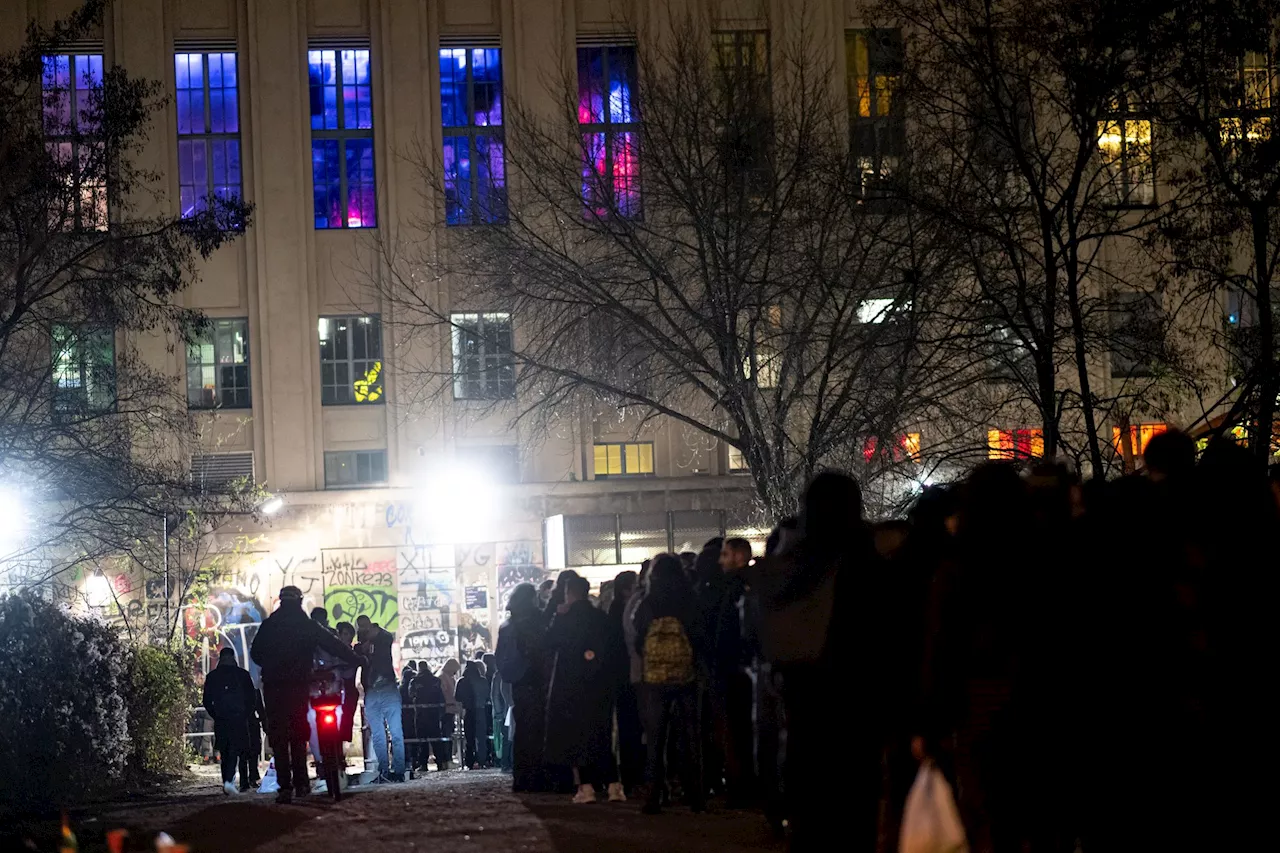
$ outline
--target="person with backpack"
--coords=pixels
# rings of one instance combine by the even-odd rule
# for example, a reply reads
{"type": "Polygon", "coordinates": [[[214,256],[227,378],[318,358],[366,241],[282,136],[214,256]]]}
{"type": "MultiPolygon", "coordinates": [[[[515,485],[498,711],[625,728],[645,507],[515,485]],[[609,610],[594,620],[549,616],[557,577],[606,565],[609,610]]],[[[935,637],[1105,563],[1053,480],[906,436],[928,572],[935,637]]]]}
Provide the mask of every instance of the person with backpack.
{"type": "Polygon", "coordinates": [[[538,592],[531,584],[521,583],[512,590],[507,606],[510,617],[500,627],[495,652],[496,664],[501,677],[512,686],[512,726],[510,732],[513,760],[513,792],[542,792],[548,786],[543,764],[547,672],[545,668],[544,642],[545,624],[539,605],[538,592]]]}
{"type": "Polygon", "coordinates": [[[689,580],[678,558],[662,553],[653,560],[648,577],[648,590],[637,608],[634,619],[635,649],[642,662],[642,698],[648,749],[647,774],[649,788],[643,810],[647,815],[660,813],[663,781],[665,777],[664,759],[668,739],[681,743],[683,785],[690,808],[696,813],[704,810],[704,790],[699,776],[701,743],[698,728],[697,662],[704,646],[700,615],[689,580]]]}

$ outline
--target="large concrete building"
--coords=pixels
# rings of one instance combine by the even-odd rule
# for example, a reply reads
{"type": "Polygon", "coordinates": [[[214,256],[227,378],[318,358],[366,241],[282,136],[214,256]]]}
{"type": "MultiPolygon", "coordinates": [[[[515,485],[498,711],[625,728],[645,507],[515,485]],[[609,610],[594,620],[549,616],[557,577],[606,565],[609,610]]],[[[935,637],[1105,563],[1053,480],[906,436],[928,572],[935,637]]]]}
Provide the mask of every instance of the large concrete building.
{"type": "MultiPolygon", "coordinates": [[[[566,418],[558,430],[528,434],[485,401],[485,389],[414,406],[401,396],[392,318],[363,285],[370,234],[417,213],[416,172],[398,154],[421,140],[440,158],[459,156],[445,133],[471,133],[484,123],[482,99],[498,112],[505,93],[534,97],[582,36],[597,45],[629,43],[618,4],[609,0],[115,0],[98,38],[69,46],[61,62],[73,77],[101,61],[161,83],[169,99],[157,116],[141,162],[164,176],[156,203],[175,216],[209,194],[241,194],[256,210],[246,234],[203,264],[198,281],[179,298],[215,321],[208,344],[185,351],[159,339],[136,343],[186,389],[203,436],[193,475],[210,483],[249,473],[285,502],[262,530],[231,524],[225,534],[254,534],[236,569],[215,585],[206,612],[189,614],[187,628],[212,650],[224,642],[243,648],[285,582],[302,586],[309,605],[326,604],[335,620],[365,613],[397,630],[405,657],[439,661],[489,645],[504,596],[514,584],[573,566],[598,583],[659,550],[697,550],[706,539],[727,532],[762,540],[752,513],[752,487],[726,448],[686,428],[585,415],[566,418]],[[454,96],[469,115],[442,116],[454,96]]],[[[75,0],[6,0],[0,4],[0,49],[17,47],[28,19],[51,23],[75,7],[75,0]]],[[[89,605],[112,619],[119,609],[146,607],[145,583],[108,576],[114,594],[77,572],[89,605]]],[[[740,18],[726,17],[727,29],[758,29],[764,21],[744,2],[740,18]]],[[[840,0],[826,4],[834,22],[847,14],[840,0]]]]}

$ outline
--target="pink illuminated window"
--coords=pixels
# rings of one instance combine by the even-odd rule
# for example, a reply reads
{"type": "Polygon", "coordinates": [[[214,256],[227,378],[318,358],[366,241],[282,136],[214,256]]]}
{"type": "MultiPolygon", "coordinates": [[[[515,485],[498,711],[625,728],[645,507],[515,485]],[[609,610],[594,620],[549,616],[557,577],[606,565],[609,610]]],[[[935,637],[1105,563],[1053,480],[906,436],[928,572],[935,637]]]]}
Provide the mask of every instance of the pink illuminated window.
{"type": "Polygon", "coordinates": [[[582,136],[583,163],[582,174],[582,196],[588,215],[599,217],[616,216],[634,218],[641,215],[638,148],[639,140],[638,114],[635,101],[636,83],[636,48],[630,45],[585,46],[578,49],[578,119],[582,136]]]}

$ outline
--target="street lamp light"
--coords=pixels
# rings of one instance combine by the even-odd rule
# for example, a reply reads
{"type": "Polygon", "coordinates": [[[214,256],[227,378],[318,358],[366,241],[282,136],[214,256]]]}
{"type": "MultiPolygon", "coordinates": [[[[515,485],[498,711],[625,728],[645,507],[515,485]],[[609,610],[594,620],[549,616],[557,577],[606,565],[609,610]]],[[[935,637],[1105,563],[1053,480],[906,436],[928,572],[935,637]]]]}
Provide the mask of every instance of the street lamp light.
{"type": "Polygon", "coordinates": [[[7,486],[0,486],[0,559],[18,548],[27,530],[28,522],[25,506],[20,494],[14,489],[7,486]]]}

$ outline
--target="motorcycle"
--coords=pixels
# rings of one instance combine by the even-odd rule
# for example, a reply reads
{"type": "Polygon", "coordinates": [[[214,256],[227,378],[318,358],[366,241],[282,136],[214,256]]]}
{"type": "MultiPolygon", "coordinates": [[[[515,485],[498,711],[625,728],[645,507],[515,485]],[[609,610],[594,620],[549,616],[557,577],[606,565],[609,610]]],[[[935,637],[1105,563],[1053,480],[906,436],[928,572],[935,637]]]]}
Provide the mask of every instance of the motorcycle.
{"type": "Polygon", "coordinates": [[[311,680],[309,702],[315,714],[317,735],[320,748],[320,760],[328,792],[335,801],[341,800],[341,777],[345,768],[345,760],[343,754],[342,725],[344,687],[342,677],[333,669],[322,669],[314,672],[311,680]]]}

